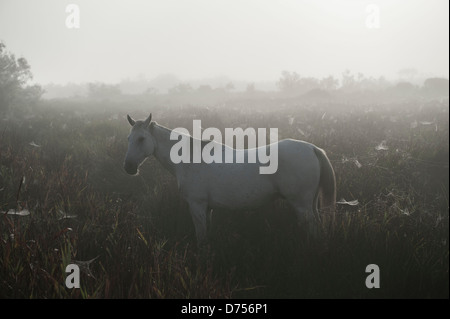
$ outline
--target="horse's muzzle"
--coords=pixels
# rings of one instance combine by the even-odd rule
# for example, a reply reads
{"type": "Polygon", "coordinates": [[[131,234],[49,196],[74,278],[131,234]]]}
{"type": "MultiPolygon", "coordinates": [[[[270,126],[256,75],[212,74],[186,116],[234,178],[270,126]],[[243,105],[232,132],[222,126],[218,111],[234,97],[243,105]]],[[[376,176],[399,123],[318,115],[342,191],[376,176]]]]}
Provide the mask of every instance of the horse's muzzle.
{"type": "Polygon", "coordinates": [[[132,175],[136,175],[137,173],[137,166],[126,162],[124,162],[124,166],[123,166],[125,171],[129,174],[132,175]]]}

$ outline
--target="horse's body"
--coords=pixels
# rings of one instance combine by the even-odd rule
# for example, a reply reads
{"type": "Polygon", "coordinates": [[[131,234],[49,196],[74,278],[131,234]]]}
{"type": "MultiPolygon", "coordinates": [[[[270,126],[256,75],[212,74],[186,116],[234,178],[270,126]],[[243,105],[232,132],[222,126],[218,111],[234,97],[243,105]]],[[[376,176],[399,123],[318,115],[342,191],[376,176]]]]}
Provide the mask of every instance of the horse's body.
{"type": "MultiPolygon", "coordinates": [[[[133,126],[129,138],[129,145],[124,164],[125,170],[130,174],[136,174],[139,166],[148,156],[153,155],[176,177],[181,196],[187,201],[194,224],[199,245],[205,241],[207,212],[211,209],[217,208],[236,209],[251,209],[259,207],[279,197],[286,199],[295,210],[300,224],[306,223],[310,234],[314,235],[317,231],[318,203],[320,194],[320,207],[334,213],[335,197],[335,179],[334,172],[328,159],[323,151],[312,144],[292,139],[288,139],[278,142],[278,170],[273,174],[260,174],[259,168],[262,164],[258,160],[254,163],[235,163],[225,163],[224,159],[221,163],[184,163],[174,164],[170,158],[170,150],[177,141],[170,139],[170,130],[151,121],[151,115],[144,121],[135,121],[128,117],[129,122],[133,126]]],[[[233,150],[235,158],[238,152],[243,152],[246,160],[249,152],[256,152],[257,148],[247,150],[233,150]]],[[[221,145],[223,150],[229,146],[221,145]]],[[[208,143],[218,143],[213,141],[208,143]]],[[[266,148],[270,146],[260,146],[266,148]]]]}

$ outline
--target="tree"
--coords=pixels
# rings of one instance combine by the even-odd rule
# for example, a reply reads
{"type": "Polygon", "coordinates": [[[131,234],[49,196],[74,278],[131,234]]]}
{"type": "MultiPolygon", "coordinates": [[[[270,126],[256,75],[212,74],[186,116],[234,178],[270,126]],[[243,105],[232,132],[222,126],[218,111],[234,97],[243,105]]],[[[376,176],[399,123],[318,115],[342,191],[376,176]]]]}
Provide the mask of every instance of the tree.
{"type": "Polygon", "coordinates": [[[231,91],[235,89],[235,87],[233,83],[232,82],[228,82],[225,87],[226,92],[227,91],[231,91]]]}
{"type": "Polygon", "coordinates": [[[331,76],[321,79],[319,83],[321,88],[325,90],[329,90],[331,91],[336,90],[339,85],[339,80],[330,75],[331,76]]]}
{"type": "Polygon", "coordinates": [[[246,89],[246,93],[249,94],[254,94],[256,90],[255,87],[255,83],[249,83],[248,85],[247,83],[246,89]]]}
{"type": "Polygon", "coordinates": [[[26,59],[22,57],[17,59],[14,54],[7,52],[5,43],[0,42],[0,112],[8,110],[12,104],[19,101],[28,103],[37,101],[43,93],[42,88],[38,85],[26,85],[33,77],[31,72],[31,68],[26,59]]]}
{"type": "Polygon", "coordinates": [[[342,74],[342,80],[341,89],[345,91],[353,91],[355,90],[357,86],[357,82],[354,75],[347,69],[342,74]]]}
{"type": "Polygon", "coordinates": [[[297,89],[300,82],[300,76],[298,73],[294,72],[291,73],[287,71],[283,71],[281,77],[277,83],[276,84],[280,90],[284,93],[293,93],[297,89]]]}
{"type": "Polygon", "coordinates": [[[88,86],[88,95],[90,98],[97,99],[106,99],[119,96],[121,93],[119,85],[112,85],[101,83],[89,83],[88,86]]]}
{"type": "Polygon", "coordinates": [[[304,93],[308,92],[314,89],[319,88],[319,83],[318,79],[311,77],[303,77],[305,78],[301,78],[298,84],[298,89],[297,87],[298,92],[303,94],[304,93]]]}
{"type": "Polygon", "coordinates": [[[148,87],[143,93],[146,95],[157,95],[158,93],[158,89],[157,89],[153,87],[148,87]]]}
{"type": "Polygon", "coordinates": [[[197,88],[197,92],[201,94],[210,94],[213,90],[211,86],[209,85],[201,85],[197,88]]]}
{"type": "Polygon", "coordinates": [[[313,77],[301,77],[298,73],[294,72],[283,71],[281,77],[277,83],[278,88],[285,94],[303,94],[317,88],[321,88],[323,84],[333,87],[337,86],[334,81],[336,81],[331,77],[321,81],[313,77]]]}
{"type": "Polygon", "coordinates": [[[168,94],[173,95],[181,95],[191,93],[193,90],[192,86],[188,83],[179,83],[179,84],[175,86],[168,90],[168,94]]]}

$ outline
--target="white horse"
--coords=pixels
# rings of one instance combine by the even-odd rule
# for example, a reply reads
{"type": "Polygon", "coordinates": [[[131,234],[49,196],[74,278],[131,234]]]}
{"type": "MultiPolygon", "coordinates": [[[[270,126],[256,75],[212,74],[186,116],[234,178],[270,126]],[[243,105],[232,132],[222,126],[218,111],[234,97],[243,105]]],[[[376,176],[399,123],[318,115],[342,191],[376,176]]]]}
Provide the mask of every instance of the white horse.
{"type": "MultiPolygon", "coordinates": [[[[278,170],[273,174],[259,174],[260,163],[224,163],[191,163],[183,163],[175,164],[171,161],[170,154],[171,147],[179,141],[170,139],[171,130],[151,121],[152,114],[143,121],[135,121],[127,114],[128,121],[132,127],[128,140],[128,148],[124,163],[124,169],[128,174],[136,175],[139,167],[147,157],[154,155],[159,162],[176,178],[181,195],[187,201],[196,232],[197,243],[200,247],[205,243],[207,231],[207,216],[211,209],[217,208],[236,209],[253,209],[263,205],[279,197],[286,199],[295,210],[299,225],[306,225],[308,235],[317,236],[319,219],[318,210],[319,198],[321,211],[327,211],[333,220],[336,197],[336,186],[334,171],[324,151],[312,144],[298,140],[286,139],[278,142],[278,170]]],[[[229,146],[222,145],[223,150],[229,146]]],[[[212,140],[207,143],[217,143],[212,140]]]]}

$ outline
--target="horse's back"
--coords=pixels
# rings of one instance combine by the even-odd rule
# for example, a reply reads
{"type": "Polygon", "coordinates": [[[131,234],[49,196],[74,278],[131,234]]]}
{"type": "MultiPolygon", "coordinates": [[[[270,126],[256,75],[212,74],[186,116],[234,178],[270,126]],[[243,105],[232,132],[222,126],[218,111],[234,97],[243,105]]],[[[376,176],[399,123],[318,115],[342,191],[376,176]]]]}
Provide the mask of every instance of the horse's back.
{"type": "MultiPolygon", "coordinates": [[[[316,192],[320,177],[320,165],[314,151],[315,145],[305,142],[291,139],[287,139],[277,142],[277,156],[278,166],[275,174],[260,174],[260,167],[266,165],[259,162],[253,163],[212,163],[190,164],[188,169],[183,169],[183,176],[177,176],[182,194],[190,198],[197,198],[201,200],[207,200],[210,207],[241,208],[249,208],[256,207],[280,195],[284,197],[298,196],[303,193],[307,194],[316,192]]],[[[267,144],[266,148],[271,147],[267,144]]]]}
{"type": "Polygon", "coordinates": [[[314,150],[316,146],[310,143],[298,140],[290,139],[283,139],[278,144],[278,158],[279,168],[285,170],[292,169],[291,173],[302,172],[317,168],[318,161],[316,156],[314,150]]]}

